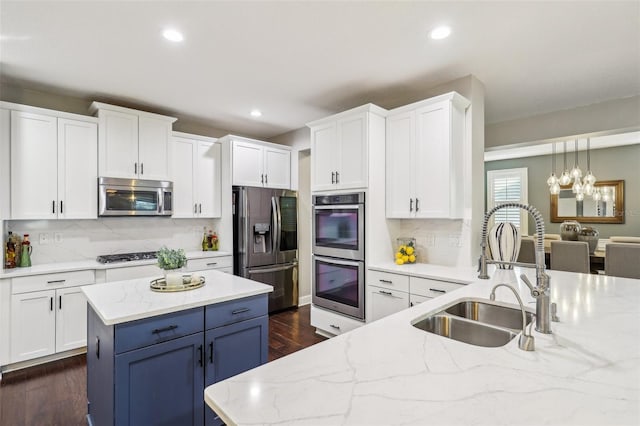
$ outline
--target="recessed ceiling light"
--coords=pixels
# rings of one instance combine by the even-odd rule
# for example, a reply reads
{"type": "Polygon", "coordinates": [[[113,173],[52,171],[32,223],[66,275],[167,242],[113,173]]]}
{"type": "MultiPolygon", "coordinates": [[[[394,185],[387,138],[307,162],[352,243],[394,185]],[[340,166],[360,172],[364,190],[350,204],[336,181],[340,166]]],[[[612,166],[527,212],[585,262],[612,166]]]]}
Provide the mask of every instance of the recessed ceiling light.
{"type": "Polygon", "coordinates": [[[433,29],[430,33],[430,37],[435,40],[438,40],[446,38],[451,34],[451,28],[447,26],[440,26],[433,29]]]}
{"type": "Polygon", "coordinates": [[[170,41],[175,42],[179,42],[183,41],[184,37],[182,33],[174,29],[164,29],[163,34],[164,38],[170,41]]]}
{"type": "Polygon", "coordinates": [[[254,117],[258,117],[262,116],[262,114],[260,110],[255,109],[250,112],[250,115],[254,117]]]}

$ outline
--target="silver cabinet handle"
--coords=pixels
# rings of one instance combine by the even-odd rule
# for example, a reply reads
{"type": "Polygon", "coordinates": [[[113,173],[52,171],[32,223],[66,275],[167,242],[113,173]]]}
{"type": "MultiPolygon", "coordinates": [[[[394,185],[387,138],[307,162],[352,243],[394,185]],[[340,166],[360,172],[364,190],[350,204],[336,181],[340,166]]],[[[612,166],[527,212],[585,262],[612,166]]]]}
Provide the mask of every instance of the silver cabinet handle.
{"type": "Polygon", "coordinates": [[[389,284],[393,284],[394,283],[390,280],[383,279],[379,279],[380,282],[389,284]]]}
{"type": "Polygon", "coordinates": [[[47,284],[64,283],[67,280],[63,279],[59,279],[61,280],[55,280],[47,281],[47,284]]]}
{"type": "Polygon", "coordinates": [[[340,330],[340,326],[334,325],[335,324],[330,324],[330,328],[331,327],[335,329],[340,330]]]}
{"type": "Polygon", "coordinates": [[[213,266],[217,265],[217,262],[214,262],[210,263],[206,263],[206,266],[213,266]]]}
{"type": "Polygon", "coordinates": [[[390,296],[394,295],[392,294],[394,293],[382,290],[379,290],[379,293],[390,296]]]}
{"type": "Polygon", "coordinates": [[[428,290],[435,292],[441,293],[443,294],[447,292],[444,290],[432,288],[431,288],[428,290]]]}

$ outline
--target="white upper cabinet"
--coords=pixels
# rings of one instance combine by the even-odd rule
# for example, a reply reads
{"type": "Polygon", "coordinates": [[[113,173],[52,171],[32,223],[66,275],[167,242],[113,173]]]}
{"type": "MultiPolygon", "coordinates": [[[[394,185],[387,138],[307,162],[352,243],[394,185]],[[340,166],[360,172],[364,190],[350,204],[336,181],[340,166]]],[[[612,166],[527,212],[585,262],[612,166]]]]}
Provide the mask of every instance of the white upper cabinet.
{"type": "Polygon", "coordinates": [[[262,187],[281,189],[291,189],[291,151],[289,147],[269,143],[235,136],[229,135],[220,140],[231,143],[232,151],[232,185],[262,187]]]}
{"type": "Polygon", "coordinates": [[[65,118],[55,116],[56,111],[28,108],[30,111],[11,110],[11,218],[15,220],[22,219],[89,219],[97,217],[97,124],[94,118],[61,113],[65,118]]]}
{"type": "Polygon", "coordinates": [[[350,189],[363,189],[368,187],[369,161],[369,148],[372,131],[372,125],[371,114],[374,113],[382,117],[386,116],[386,111],[372,104],[368,104],[330,117],[307,124],[311,131],[312,173],[311,191],[320,191],[350,189]]]}
{"type": "Polygon", "coordinates": [[[168,151],[172,125],[176,118],[159,115],[97,102],[93,102],[89,110],[97,114],[99,121],[99,176],[110,177],[153,180],[169,180],[169,162],[168,151]]]}
{"type": "Polygon", "coordinates": [[[464,170],[465,112],[470,103],[457,93],[453,92],[389,111],[387,118],[386,153],[386,217],[391,218],[462,218],[464,203],[464,170]]]}
{"type": "Polygon", "coordinates": [[[173,218],[213,218],[221,216],[221,145],[213,138],[187,134],[174,131],[170,144],[170,177],[173,182],[173,218]]]}

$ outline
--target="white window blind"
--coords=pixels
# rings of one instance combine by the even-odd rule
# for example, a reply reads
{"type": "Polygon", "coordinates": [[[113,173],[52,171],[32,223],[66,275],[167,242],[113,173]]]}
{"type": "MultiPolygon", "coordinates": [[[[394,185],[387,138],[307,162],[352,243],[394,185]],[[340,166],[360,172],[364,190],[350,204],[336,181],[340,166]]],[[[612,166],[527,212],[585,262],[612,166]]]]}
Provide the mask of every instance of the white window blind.
{"type": "MultiPolygon", "coordinates": [[[[527,188],[527,168],[519,168],[515,169],[510,169],[491,171],[487,172],[487,204],[488,210],[502,204],[513,202],[526,204],[528,203],[527,188]]],[[[492,218],[492,223],[503,222],[510,222],[520,229],[523,235],[528,234],[528,213],[522,209],[516,208],[504,208],[495,212],[492,218]]]]}

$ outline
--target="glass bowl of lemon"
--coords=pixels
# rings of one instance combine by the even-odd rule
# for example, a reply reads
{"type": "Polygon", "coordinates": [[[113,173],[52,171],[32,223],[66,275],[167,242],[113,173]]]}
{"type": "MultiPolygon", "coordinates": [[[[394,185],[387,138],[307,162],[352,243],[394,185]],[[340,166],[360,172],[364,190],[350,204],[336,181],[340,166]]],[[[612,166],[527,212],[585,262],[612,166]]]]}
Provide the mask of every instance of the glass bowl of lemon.
{"type": "Polygon", "coordinates": [[[395,255],[395,263],[399,265],[408,264],[412,264],[416,262],[416,242],[415,238],[397,238],[396,241],[397,241],[395,255]]]}

